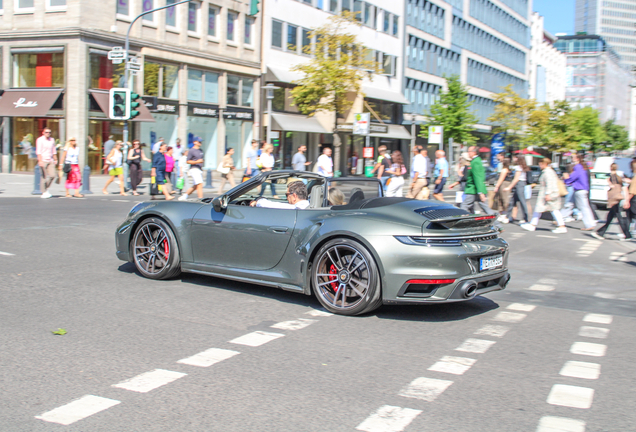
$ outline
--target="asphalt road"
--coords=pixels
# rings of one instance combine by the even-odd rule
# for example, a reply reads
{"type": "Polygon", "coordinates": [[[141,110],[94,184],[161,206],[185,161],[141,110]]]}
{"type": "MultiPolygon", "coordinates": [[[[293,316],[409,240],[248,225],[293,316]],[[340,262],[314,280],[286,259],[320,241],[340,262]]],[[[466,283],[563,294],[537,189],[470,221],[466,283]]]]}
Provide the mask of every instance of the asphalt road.
{"type": "Polygon", "coordinates": [[[113,230],[136,201],[129,197],[93,197],[81,199],[0,198],[0,431],[219,431],[372,431],[635,431],[636,375],[634,332],[636,325],[636,246],[611,240],[600,242],[581,232],[575,223],[566,235],[551,234],[547,220],[532,234],[508,224],[503,235],[511,244],[511,282],[506,290],[457,304],[411,307],[384,306],[372,314],[355,318],[323,314],[315,298],[268,288],[191,275],[160,282],[140,278],[133,266],[115,259],[113,230]],[[53,335],[59,327],[67,331],[66,335],[53,335]]]}

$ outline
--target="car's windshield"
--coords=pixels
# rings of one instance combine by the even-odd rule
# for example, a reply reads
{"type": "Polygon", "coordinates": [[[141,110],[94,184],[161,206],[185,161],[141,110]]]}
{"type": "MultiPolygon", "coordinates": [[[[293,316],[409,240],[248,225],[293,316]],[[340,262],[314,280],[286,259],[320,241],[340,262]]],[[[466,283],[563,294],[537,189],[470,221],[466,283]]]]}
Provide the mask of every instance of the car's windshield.
{"type": "Polygon", "coordinates": [[[343,205],[355,201],[364,199],[375,198],[383,196],[380,183],[376,179],[362,180],[340,180],[337,178],[332,178],[328,180],[328,205],[343,205]]]}
{"type": "Polygon", "coordinates": [[[264,182],[254,186],[237,197],[232,200],[231,204],[243,204],[261,197],[280,202],[287,202],[286,194],[288,182],[289,183],[296,181],[303,181],[307,186],[308,191],[311,191],[313,186],[325,184],[322,179],[302,179],[292,176],[284,176],[282,177],[277,175],[277,177],[273,179],[268,179],[264,182]]]}

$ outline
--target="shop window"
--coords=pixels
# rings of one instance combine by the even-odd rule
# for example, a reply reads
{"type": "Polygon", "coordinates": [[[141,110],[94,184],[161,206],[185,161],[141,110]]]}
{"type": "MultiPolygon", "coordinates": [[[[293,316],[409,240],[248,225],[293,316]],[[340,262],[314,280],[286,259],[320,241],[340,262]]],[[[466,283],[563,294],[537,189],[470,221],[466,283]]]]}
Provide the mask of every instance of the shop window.
{"type": "Polygon", "coordinates": [[[147,61],[144,65],[144,95],[161,97],[174,99],[178,99],[178,66],[174,65],[163,64],[147,61]]]}
{"type": "Polygon", "coordinates": [[[14,54],[14,63],[13,87],[64,87],[64,53],[42,53],[34,54],[26,53],[24,54],[14,54]]]}
{"type": "Polygon", "coordinates": [[[287,49],[288,51],[297,52],[298,45],[297,44],[297,39],[298,27],[290,24],[287,24],[287,49]]]}
{"type": "Polygon", "coordinates": [[[214,7],[210,7],[209,9],[208,24],[208,35],[214,37],[216,37],[217,20],[218,14],[218,9],[214,7]]]}
{"type": "Polygon", "coordinates": [[[125,16],[129,16],[129,6],[130,0],[117,0],[117,14],[125,16]]]}
{"type": "Polygon", "coordinates": [[[212,72],[206,72],[194,69],[188,69],[188,83],[187,98],[192,101],[212,103],[218,103],[218,82],[219,74],[212,72]]]}
{"type": "Polygon", "coordinates": [[[230,41],[235,41],[235,33],[236,25],[238,18],[238,13],[236,12],[228,11],[227,18],[227,40],[230,41]]]}
{"type": "Polygon", "coordinates": [[[227,105],[236,105],[248,107],[253,107],[254,80],[233,75],[227,75],[227,105]]]}
{"type": "Polygon", "coordinates": [[[197,27],[199,4],[196,2],[188,2],[188,31],[195,33],[198,31],[197,27]]]}
{"type": "MultiPolygon", "coordinates": [[[[177,8],[175,7],[169,7],[171,8],[167,8],[165,13],[166,18],[166,22],[165,23],[167,27],[171,27],[176,28],[177,26],[177,8]]],[[[177,0],[166,0],[166,5],[168,5],[173,4],[177,2],[177,0]]]]}
{"type": "MultiPolygon", "coordinates": [[[[154,1],[152,0],[142,0],[142,13],[154,9],[154,1]]],[[[151,13],[142,17],[143,20],[149,22],[154,22],[154,13],[151,13]]]]}
{"type": "Polygon", "coordinates": [[[118,64],[113,64],[107,57],[107,56],[94,53],[91,53],[89,57],[89,67],[90,77],[89,88],[94,89],[103,89],[108,90],[114,87],[121,87],[123,83],[125,68],[124,63],[118,64]]]}
{"type": "Polygon", "coordinates": [[[15,12],[20,13],[26,13],[33,12],[34,10],[34,0],[15,0],[15,12]]]}
{"type": "Polygon", "coordinates": [[[252,17],[247,17],[247,15],[245,19],[245,23],[244,34],[245,34],[244,43],[247,45],[252,45],[253,41],[252,38],[253,26],[255,19],[252,17]]]}
{"type": "Polygon", "coordinates": [[[271,44],[273,47],[282,48],[282,31],[283,23],[279,21],[273,20],[272,23],[272,40],[271,44]]]}

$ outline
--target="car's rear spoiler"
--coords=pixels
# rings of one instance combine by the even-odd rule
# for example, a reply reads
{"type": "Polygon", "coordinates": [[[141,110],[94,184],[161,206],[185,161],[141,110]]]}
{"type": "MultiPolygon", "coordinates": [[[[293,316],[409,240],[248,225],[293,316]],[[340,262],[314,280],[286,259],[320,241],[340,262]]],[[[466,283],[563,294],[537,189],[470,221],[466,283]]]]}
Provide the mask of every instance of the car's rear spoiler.
{"type": "Polygon", "coordinates": [[[455,228],[459,229],[466,228],[471,228],[486,227],[492,225],[497,216],[495,215],[481,215],[472,214],[468,215],[464,215],[444,217],[430,220],[431,224],[436,224],[448,229],[455,228]]]}

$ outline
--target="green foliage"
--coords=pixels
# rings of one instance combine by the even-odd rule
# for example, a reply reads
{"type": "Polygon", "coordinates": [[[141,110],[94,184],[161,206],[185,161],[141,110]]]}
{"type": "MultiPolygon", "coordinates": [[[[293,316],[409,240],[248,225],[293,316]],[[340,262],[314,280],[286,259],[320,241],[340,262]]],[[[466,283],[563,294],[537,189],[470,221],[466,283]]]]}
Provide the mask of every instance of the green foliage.
{"type": "Polygon", "coordinates": [[[607,140],[606,145],[607,150],[614,151],[625,150],[630,147],[629,134],[626,128],[620,125],[615,124],[613,120],[609,120],[603,124],[603,128],[607,136],[607,140]]]}
{"type": "Polygon", "coordinates": [[[59,328],[57,330],[53,331],[50,331],[55,335],[64,335],[68,332],[65,329],[59,328]]]}
{"type": "Polygon", "coordinates": [[[552,105],[544,104],[529,112],[527,123],[527,132],[521,141],[526,146],[534,145],[543,147],[551,151],[562,152],[567,150],[566,141],[566,137],[568,129],[568,117],[571,111],[570,105],[565,101],[557,101],[552,105]]]}
{"type": "Polygon", "coordinates": [[[497,104],[495,107],[493,115],[488,118],[488,121],[492,122],[500,132],[508,132],[508,140],[514,142],[519,142],[519,135],[527,125],[530,113],[536,108],[536,101],[523,98],[514,91],[511,84],[508,84],[501,93],[496,94],[494,100],[497,104]]]}
{"type": "Polygon", "coordinates": [[[368,71],[379,72],[379,64],[371,58],[370,51],[365,47],[357,42],[356,35],[347,32],[353,25],[358,27],[362,24],[357,21],[354,13],[343,11],[342,15],[331,16],[326,24],[313,30],[310,34],[316,42],[314,46],[305,47],[305,53],[313,56],[309,62],[293,66],[292,70],[303,73],[303,78],[293,84],[298,84],[291,91],[292,96],[301,113],[312,116],[316,111],[331,112],[338,114],[344,114],[352,105],[354,100],[349,96],[360,93],[361,83],[368,71]]]}
{"type": "Polygon", "coordinates": [[[589,150],[595,153],[605,146],[603,143],[607,140],[607,136],[599,118],[599,111],[591,107],[585,107],[577,109],[571,111],[565,119],[565,126],[564,141],[565,147],[569,150],[589,150]]]}
{"type": "Polygon", "coordinates": [[[458,75],[454,75],[447,78],[447,90],[442,92],[439,99],[431,106],[427,123],[421,127],[419,136],[426,138],[428,135],[428,126],[435,126],[439,125],[444,127],[444,140],[451,138],[457,143],[464,143],[468,145],[475,143],[478,139],[471,132],[478,119],[470,108],[472,104],[468,99],[468,92],[465,86],[461,82],[458,75]]]}

